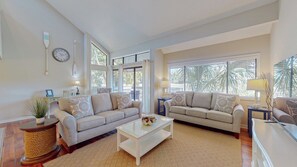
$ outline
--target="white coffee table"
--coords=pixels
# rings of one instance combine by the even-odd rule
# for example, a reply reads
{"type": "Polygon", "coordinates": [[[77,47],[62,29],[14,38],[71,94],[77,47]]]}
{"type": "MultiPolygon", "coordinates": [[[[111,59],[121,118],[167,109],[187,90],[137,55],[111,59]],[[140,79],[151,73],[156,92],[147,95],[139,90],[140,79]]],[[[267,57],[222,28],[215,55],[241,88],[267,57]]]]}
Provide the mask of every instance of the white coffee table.
{"type": "Polygon", "coordinates": [[[120,148],[124,150],[136,158],[136,165],[140,165],[140,157],[141,157],[153,148],[163,141],[168,138],[173,138],[173,121],[174,119],[162,116],[157,115],[153,115],[157,118],[157,120],[153,125],[149,126],[144,126],[142,123],[141,118],[118,127],[117,128],[117,151],[120,151],[120,148]],[[121,141],[121,136],[124,136],[129,139],[122,142],[121,141]],[[164,129],[168,127],[168,130],[164,129]]]}

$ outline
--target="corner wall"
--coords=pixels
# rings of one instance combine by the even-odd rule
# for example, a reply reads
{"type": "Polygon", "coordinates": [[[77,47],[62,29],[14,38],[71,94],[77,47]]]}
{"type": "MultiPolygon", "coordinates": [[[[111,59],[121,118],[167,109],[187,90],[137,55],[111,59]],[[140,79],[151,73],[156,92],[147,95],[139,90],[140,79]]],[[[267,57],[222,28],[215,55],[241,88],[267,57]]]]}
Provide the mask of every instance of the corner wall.
{"type": "Polygon", "coordinates": [[[297,20],[296,22],[297,15],[297,11],[296,9],[297,5],[297,1],[295,0],[280,0],[279,5],[279,20],[278,22],[274,24],[272,31],[271,38],[271,47],[272,63],[272,67],[271,67],[273,70],[273,65],[289,57],[297,54],[297,20]]]}
{"type": "MultiPolygon", "coordinates": [[[[260,66],[258,75],[262,72],[266,73],[270,72],[270,35],[264,35],[262,36],[254,37],[225,43],[193,49],[184,51],[177,52],[173,53],[165,54],[164,57],[163,73],[165,78],[168,78],[168,63],[172,62],[187,61],[201,59],[210,59],[236,56],[240,55],[256,53],[260,53],[260,57],[259,64],[260,66]]],[[[250,100],[246,99],[241,99],[241,103],[245,110],[244,116],[242,119],[242,126],[247,128],[247,106],[254,103],[253,99],[250,100]]]]}
{"type": "Polygon", "coordinates": [[[83,79],[83,33],[74,26],[54,9],[45,1],[35,0],[0,0],[2,11],[2,26],[1,24],[2,32],[3,59],[0,63],[0,121],[31,115],[27,108],[28,101],[35,95],[44,95],[45,89],[53,89],[55,96],[61,96],[63,90],[73,88],[72,86],[74,79],[71,74],[72,70],[73,54],[73,41],[77,39],[77,45],[76,60],[79,71],[79,79],[83,79]],[[49,72],[48,76],[44,76],[45,62],[45,49],[43,43],[43,39],[42,34],[44,30],[50,33],[49,62],[49,72]],[[58,47],[64,48],[70,53],[70,60],[63,63],[54,60],[51,53],[53,49],[58,47]]]}

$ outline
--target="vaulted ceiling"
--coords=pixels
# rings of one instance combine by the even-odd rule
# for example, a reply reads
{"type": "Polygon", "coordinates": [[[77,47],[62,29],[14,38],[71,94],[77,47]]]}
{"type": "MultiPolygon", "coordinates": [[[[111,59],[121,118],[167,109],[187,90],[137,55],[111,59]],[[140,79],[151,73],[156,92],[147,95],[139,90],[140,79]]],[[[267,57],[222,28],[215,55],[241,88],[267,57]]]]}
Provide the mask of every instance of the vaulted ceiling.
{"type": "Polygon", "coordinates": [[[150,40],[169,35],[173,33],[201,25],[249,10],[258,7],[277,1],[275,0],[48,0],[46,1],[82,31],[90,34],[107,49],[112,52],[121,49],[129,47],[150,40]]]}

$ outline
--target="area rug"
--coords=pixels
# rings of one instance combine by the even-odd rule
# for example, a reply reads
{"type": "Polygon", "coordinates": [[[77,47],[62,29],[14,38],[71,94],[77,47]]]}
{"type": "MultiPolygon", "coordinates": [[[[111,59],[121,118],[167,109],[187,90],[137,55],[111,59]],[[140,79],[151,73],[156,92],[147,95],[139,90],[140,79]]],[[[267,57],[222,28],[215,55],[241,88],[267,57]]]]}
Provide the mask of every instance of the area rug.
{"type": "MultiPolygon", "coordinates": [[[[188,167],[192,166],[207,167],[212,167],[216,166],[225,167],[238,167],[242,166],[241,153],[241,144],[239,140],[230,135],[203,129],[179,123],[174,123],[174,139],[167,139],[142,157],[140,166],[147,167],[174,167],[183,166],[188,167]]],[[[136,166],[135,158],[130,155],[126,152],[122,150],[118,152],[116,150],[116,134],[114,134],[75,151],[71,154],[65,155],[44,164],[45,167],[95,167],[102,166],[106,167],[113,166],[125,167],[136,166]]]]}
{"type": "Polygon", "coordinates": [[[2,166],[2,159],[3,145],[5,133],[5,128],[0,128],[0,167],[2,166]]]}

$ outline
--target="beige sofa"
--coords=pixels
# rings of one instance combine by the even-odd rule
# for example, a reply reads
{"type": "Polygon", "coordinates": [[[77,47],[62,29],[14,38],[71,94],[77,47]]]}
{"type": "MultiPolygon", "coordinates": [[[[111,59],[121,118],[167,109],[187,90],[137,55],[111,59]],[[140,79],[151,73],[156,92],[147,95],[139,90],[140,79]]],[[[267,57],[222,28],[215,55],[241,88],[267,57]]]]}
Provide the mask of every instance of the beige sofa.
{"type": "Polygon", "coordinates": [[[297,98],[283,97],[278,97],[274,99],[274,107],[272,111],[274,118],[276,118],[278,121],[286,123],[295,124],[297,125],[297,118],[295,115],[294,117],[290,115],[289,110],[288,110],[286,102],[289,100],[292,100],[297,101],[297,98]]]}
{"type": "Polygon", "coordinates": [[[177,120],[188,122],[201,125],[219,129],[227,131],[234,132],[235,137],[238,138],[240,131],[241,121],[244,111],[243,107],[239,103],[239,98],[236,94],[236,104],[231,114],[226,113],[219,111],[215,111],[214,108],[216,103],[216,99],[218,95],[223,93],[210,93],[188,92],[178,92],[186,94],[186,106],[171,106],[171,100],[165,102],[166,112],[166,116],[171,117],[177,120]]]}
{"type": "MultiPolygon", "coordinates": [[[[91,96],[91,101],[94,113],[94,115],[85,117],[83,118],[77,119],[72,115],[65,111],[59,109],[55,111],[56,118],[60,121],[58,125],[58,129],[60,134],[68,147],[73,146],[77,144],[82,142],[113,130],[118,126],[123,124],[137,119],[141,117],[141,113],[142,103],[137,101],[132,101],[132,107],[119,110],[118,107],[116,97],[121,93],[103,93],[91,96]]],[[[63,108],[61,102],[66,99],[61,99],[59,102],[59,108],[63,108]]]]}

